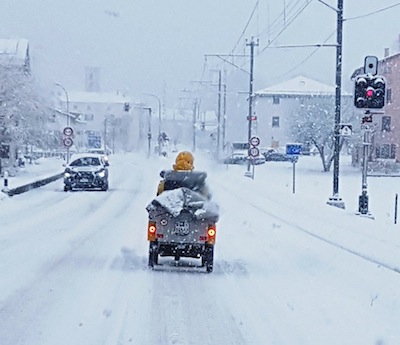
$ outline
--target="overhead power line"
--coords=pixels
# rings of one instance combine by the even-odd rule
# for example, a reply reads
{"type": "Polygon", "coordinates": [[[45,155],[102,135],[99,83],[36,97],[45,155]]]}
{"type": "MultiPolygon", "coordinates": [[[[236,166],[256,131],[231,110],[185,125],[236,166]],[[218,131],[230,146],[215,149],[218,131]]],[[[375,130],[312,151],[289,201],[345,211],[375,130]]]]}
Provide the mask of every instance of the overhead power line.
{"type": "Polygon", "coordinates": [[[266,29],[261,32],[260,31],[259,37],[263,36],[264,35],[270,35],[277,30],[278,30],[281,25],[277,22],[283,17],[284,25],[286,25],[286,18],[292,14],[296,7],[300,2],[302,0],[297,0],[293,5],[291,8],[291,4],[295,1],[293,0],[291,2],[286,5],[285,3],[285,6],[283,10],[272,22],[267,29],[266,29]]]}
{"type": "Polygon", "coordinates": [[[259,51],[258,55],[260,55],[262,53],[276,40],[289,26],[308,6],[311,2],[311,0],[307,0],[307,1],[303,6],[302,8],[298,10],[298,11],[288,22],[273,39],[269,41],[267,45],[259,51]]]}
{"type": "Polygon", "coordinates": [[[252,12],[241,34],[233,48],[232,47],[231,54],[235,51],[235,50],[237,46],[240,42],[245,34],[246,31],[253,17],[255,12],[258,7],[259,3],[259,0],[257,0],[252,12]]]}
{"type": "Polygon", "coordinates": [[[363,18],[388,10],[395,7],[400,6],[400,2],[397,3],[392,5],[373,12],[372,12],[362,15],[349,18],[346,18],[345,21],[349,21],[363,18]]]}
{"type": "MultiPolygon", "coordinates": [[[[283,74],[280,76],[284,76],[289,74],[296,69],[302,65],[307,61],[315,54],[318,52],[321,47],[317,47],[319,48],[314,49],[308,56],[299,63],[283,74]]],[[[324,43],[325,43],[336,33],[336,29],[325,39],[324,43]]]]}

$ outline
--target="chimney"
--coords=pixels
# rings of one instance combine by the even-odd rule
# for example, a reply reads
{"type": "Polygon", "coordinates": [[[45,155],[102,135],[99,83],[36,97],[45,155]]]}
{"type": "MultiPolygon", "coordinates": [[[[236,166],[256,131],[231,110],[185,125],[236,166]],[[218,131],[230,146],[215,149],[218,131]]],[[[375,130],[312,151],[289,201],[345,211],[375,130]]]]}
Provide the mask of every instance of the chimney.
{"type": "Polygon", "coordinates": [[[384,48],[384,56],[385,58],[389,56],[389,48],[384,48]]]}

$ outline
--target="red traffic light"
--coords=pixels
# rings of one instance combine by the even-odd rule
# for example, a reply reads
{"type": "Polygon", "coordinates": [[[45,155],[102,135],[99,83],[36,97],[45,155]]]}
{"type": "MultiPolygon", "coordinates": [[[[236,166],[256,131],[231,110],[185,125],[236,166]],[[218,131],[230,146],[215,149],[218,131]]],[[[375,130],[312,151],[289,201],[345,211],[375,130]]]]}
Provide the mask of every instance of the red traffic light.
{"type": "Polygon", "coordinates": [[[384,78],[380,76],[363,75],[359,75],[355,80],[354,97],[354,105],[358,108],[362,108],[379,109],[384,107],[385,103],[385,87],[386,82],[384,78]]]}
{"type": "Polygon", "coordinates": [[[374,90],[370,88],[369,87],[366,91],[366,97],[368,98],[372,98],[374,95],[374,90]]]}

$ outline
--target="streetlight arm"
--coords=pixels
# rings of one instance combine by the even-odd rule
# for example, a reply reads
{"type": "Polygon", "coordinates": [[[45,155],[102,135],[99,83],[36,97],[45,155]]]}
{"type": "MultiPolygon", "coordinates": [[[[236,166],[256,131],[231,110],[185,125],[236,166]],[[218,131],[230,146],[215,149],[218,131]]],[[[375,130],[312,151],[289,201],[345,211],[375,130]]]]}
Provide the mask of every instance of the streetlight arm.
{"type": "Polygon", "coordinates": [[[69,126],[69,98],[68,94],[66,90],[61,84],[57,83],[54,84],[57,86],[58,86],[63,89],[64,93],[65,93],[66,99],[67,115],[67,126],[69,126]]]}
{"type": "Polygon", "coordinates": [[[159,114],[158,118],[159,124],[158,133],[160,136],[161,132],[161,101],[159,97],[157,95],[149,93],[142,93],[145,95],[151,96],[156,98],[158,102],[159,108],[158,112],[159,114]]]}

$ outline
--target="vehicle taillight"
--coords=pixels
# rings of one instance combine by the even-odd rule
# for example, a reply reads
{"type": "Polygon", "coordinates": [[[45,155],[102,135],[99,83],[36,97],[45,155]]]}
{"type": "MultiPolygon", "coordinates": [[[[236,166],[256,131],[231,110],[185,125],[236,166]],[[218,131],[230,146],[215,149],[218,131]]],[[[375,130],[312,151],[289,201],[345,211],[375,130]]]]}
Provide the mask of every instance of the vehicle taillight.
{"type": "Polygon", "coordinates": [[[156,237],[157,228],[156,227],[156,223],[154,222],[149,222],[148,225],[148,240],[151,241],[155,241],[156,237]]]}
{"type": "Polygon", "coordinates": [[[212,224],[208,226],[207,233],[207,243],[210,244],[214,244],[216,239],[216,225],[214,224],[212,224]]]}

